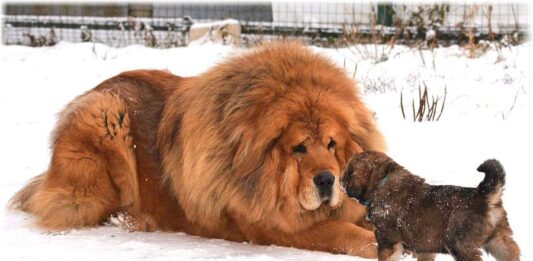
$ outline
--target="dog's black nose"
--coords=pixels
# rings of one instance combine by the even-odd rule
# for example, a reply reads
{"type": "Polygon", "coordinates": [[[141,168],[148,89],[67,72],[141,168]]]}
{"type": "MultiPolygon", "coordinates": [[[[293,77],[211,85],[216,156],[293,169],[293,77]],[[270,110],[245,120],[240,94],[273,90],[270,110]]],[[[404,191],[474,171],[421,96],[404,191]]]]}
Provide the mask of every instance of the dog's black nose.
{"type": "Polygon", "coordinates": [[[334,183],[335,179],[332,173],[327,171],[322,171],[324,172],[319,172],[313,179],[314,182],[319,191],[320,197],[323,198],[327,198],[331,197],[332,191],[332,187],[334,183]]]}

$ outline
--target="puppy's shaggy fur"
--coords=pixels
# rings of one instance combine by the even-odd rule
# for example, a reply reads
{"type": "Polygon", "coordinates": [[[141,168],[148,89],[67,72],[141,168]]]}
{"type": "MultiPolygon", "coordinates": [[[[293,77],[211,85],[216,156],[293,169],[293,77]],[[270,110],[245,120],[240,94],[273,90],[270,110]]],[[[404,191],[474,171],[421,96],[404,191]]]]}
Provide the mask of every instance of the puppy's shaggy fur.
{"type": "Polygon", "coordinates": [[[370,257],[377,257],[374,233],[357,226],[366,214],[365,207],[348,199],[340,186],[341,171],[354,153],[366,150],[384,150],[383,141],[370,113],[359,99],[354,84],[344,71],[325,58],[298,44],[283,42],[263,46],[230,58],[197,77],[182,78],[163,71],[139,71],[125,72],[104,82],[74,100],[60,116],[52,141],[52,157],[49,169],[20,191],[12,200],[14,205],[37,216],[38,223],[45,228],[55,230],[98,225],[117,212],[127,212],[130,217],[125,219],[129,229],[151,231],[156,230],[181,231],[195,235],[261,244],[272,244],[370,257]]]}
{"type": "Polygon", "coordinates": [[[497,160],[488,160],[479,166],[478,171],[485,173],[485,178],[476,189],[454,186],[434,186],[426,184],[423,179],[410,173],[383,153],[375,152],[364,152],[354,156],[345,170],[343,181],[348,195],[356,198],[368,205],[369,218],[375,229],[379,252],[379,260],[397,260],[403,247],[420,254],[419,259],[428,260],[428,253],[449,253],[457,260],[481,260],[479,248],[483,248],[498,260],[519,260],[519,248],[512,238],[512,234],[501,199],[505,176],[503,168],[497,160]]]}

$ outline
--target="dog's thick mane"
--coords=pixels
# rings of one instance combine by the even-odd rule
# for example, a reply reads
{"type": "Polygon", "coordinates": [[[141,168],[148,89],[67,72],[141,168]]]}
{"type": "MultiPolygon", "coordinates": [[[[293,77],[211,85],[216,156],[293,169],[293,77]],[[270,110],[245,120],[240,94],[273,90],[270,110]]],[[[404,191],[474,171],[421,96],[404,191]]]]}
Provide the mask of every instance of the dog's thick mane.
{"type": "Polygon", "coordinates": [[[272,150],[278,139],[291,121],[297,120],[302,114],[319,116],[323,112],[333,116],[341,125],[352,133],[352,139],[365,149],[383,150],[383,142],[380,137],[370,139],[365,135],[373,135],[376,131],[369,113],[360,102],[354,89],[354,84],[348,77],[338,77],[346,74],[330,61],[297,44],[285,42],[271,45],[255,51],[247,52],[213,68],[200,76],[188,82],[170,98],[165,108],[158,135],[163,157],[164,174],[171,183],[183,191],[182,179],[185,173],[192,173],[187,177],[189,184],[183,195],[177,195],[192,220],[206,220],[205,215],[215,219],[228,209],[246,206],[249,220],[258,220],[269,217],[276,208],[284,188],[272,181],[285,179],[286,163],[278,153],[272,150]],[[184,150],[194,150],[199,161],[175,161],[184,155],[184,150]],[[195,111],[199,101],[208,101],[208,105],[202,103],[202,112],[195,111]],[[193,149],[188,141],[197,139],[193,149]],[[187,107],[189,114],[179,114],[187,107]],[[184,133],[181,128],[192,128],[184,133]],[[198,126],[211,126],[202,129],[198,126]]]}

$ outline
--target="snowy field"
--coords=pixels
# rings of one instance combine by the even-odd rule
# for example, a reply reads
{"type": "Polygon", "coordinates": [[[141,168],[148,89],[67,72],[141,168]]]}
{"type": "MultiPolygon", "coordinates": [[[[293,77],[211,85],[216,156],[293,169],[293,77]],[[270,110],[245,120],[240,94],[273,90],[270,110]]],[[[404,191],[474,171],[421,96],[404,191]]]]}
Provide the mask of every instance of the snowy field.
{"type": "MultiPolygon", "coordinates": [[[[533,229],[531,212],[531,199],[533,131],[533,42],[518,46],[505,47],[499,52],[492,48],[475,59],[467,58],[466,51],[458,47],[438,48],[433,52],[397,46],[391,50],[377,45],[377,58],[375,46],[340,49],[313,49],[328,56],[357,79],[362,97],[375,115],[387,141],[389,154],[414,173],[424,177],[432,184],[451,184],[465,186],[477,186],[484,176],[475,169],[486,158],[498,158],[507,170],[507,183],[503,197],[515,238],[522,250],[522,260],[533,260],[533,229]],[[446,104],[440,121],[416,123],[411,120],[411,100],[418,97],[418,85],[427,84],[430,95],[442,95],[447,90],[446,104]],[[408,120],[403,120],[399,106],[402,92],[408,120]]],[[[135,46],[119,49],[90,44],[74,44],[61,42],[55,47],[33,48],[14,46],[0,46],[0,116],[2,120],[0,140],[0,205],[5,205],[9,198],[29,179],[45,170],[50,157],[48,139],[58,113],[70,100],[104,80],[126,70],[139,69],[165,69],[182,76],[197,75],[227,56],[242,51],[233,47],[211,44],[182,48],[161,50],[135,46]]],[[[265,247],[189,236],[181,233],[129,233],[112,226],[50,234],[32,226],[32,217],[24,213],[8,211],[0,208],[0,260],[225,260],[362,260],[357,258],[271,246],[265,247]]],[[[437,260],[453,260],[449,256],[439,255],[437,260]]],[[[484,260],[494,260],[485,254],[484,260]]]]}

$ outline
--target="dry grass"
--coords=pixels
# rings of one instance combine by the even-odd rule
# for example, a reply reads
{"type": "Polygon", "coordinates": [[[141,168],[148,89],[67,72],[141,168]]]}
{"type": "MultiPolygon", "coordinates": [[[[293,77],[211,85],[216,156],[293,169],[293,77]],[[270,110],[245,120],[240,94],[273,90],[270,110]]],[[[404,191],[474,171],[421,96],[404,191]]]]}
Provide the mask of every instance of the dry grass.
{"type": "MultiPolygon", "coordinates": [[[[424,88],[423,92],[419,85],[418,99],[412,99],[412,118],[414,122],[431,121],[438,121],[441,117],[443,113],[445,107],[447,92],[445,88],[443,96],[431,96],[431,102],[430,100],[426,84],[424,82],[424,88]]],[[[403,97],[403,92],[401,92],[400,97],[400,107],[403,118],[407,119],[404,106],[403,97]]]]}

